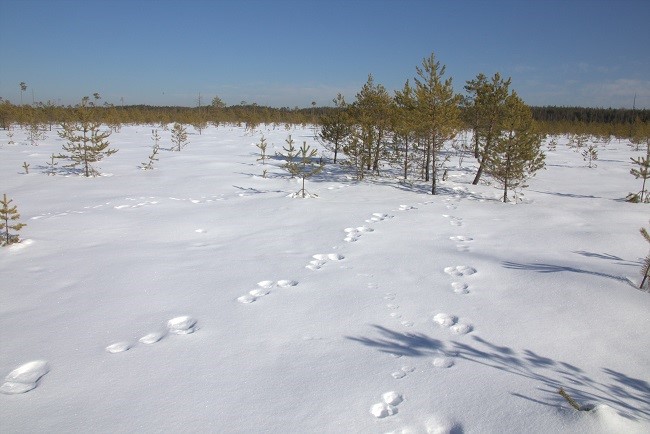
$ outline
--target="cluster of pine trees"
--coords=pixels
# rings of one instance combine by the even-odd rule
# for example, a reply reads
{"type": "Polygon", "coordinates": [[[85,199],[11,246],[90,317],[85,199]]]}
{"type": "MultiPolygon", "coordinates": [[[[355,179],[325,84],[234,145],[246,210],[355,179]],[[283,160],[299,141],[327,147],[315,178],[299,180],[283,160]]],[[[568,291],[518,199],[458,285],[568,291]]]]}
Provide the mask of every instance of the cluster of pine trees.
{"type": "Polygon", "coordinates": [[[436,194],[437,182],[445,177],[444,165],[451,152],[472,153],[480,164],[473,183],[478,183],[485,172],[503,186],[503,200],[507,202],[509,191],[524,187],[524,181],[544,166],[544,154],[541,149],[543,135],[538,130],[530,109],[516,93],[510,89],[510,79],[504,79],[497,73],[491,79],[482,74],[465,84],[466,96],[454,93],[452,78],[445,78],[445,68],[432,54],[417,67],[413,85],[407,80],[403,88],[391,96],[383,86],[375,83],[372,74],[357,95],[355,101],[349,105],[340,94],[333,100],[337,110],[322,117],[319,138],[333,154],[334,162],[340,159],[341,152],[346,157],[341,163],[350,166],[359,180],[370,173],[378,175],[383,167],[399,167],[404,179],[419,179],[430,182],[432,194],[436,194]],[[462,134],[471,129],[471,141],[462,134]]]}

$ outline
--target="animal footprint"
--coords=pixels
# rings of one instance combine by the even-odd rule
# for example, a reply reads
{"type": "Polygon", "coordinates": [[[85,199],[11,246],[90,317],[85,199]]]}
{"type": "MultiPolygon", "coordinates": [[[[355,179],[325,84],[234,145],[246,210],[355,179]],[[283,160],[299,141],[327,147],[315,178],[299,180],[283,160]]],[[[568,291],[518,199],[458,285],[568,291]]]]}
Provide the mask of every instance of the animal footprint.
{"type": "Polygon", "coordinates": [[[458,277],[463,276],[468,276],[476,273],[477,270],[471,267],[467,266],[451,266],[444,269],[445,273],[449,274],[449,275],[458,277]]]}
{"type": "Polygon", "coordinates": [[[49,365],[46,361],[38,360],[25,363],[12,371],[5,377],[5,381],[0,388],[0,393],[7,394],[19,394],[27,392],[37,387],[39,379],[49,372],[49,365]]]}
{"type": "Polygon", "coordinates": [[[432,361],[432,365],[437,368],[449,368],[453,366],[454,362],[453,358],[452,358],[445,356],[438,356],[440,357],[435,357],[432,361]]]}
{"type": "Polygon", "coordinates": [[[148,345],[153,344],[159,342],[165,335],[165,333],[155,332],[154,333],[150,333],[144,336],[139,339],[139,342],[148,345]]]}
{"type": "Polygon", "coordinates": [[[472,331],[474,329],[471,325],[463,323],[458,323],[450,327],[450,330],[454,333],[459,335],[463,335],[468,333],[472,331]]]}
{"type": "Polygon", "coordinates": [[[124,352],[130,349],[131,348],[131,344],[129,342],[123,341],[122,342],[118,342],[110,345],[105,348],[106,351],[110,353],[119,353],[124,352]]]}
{"type": "Polygon", "coordinates": [[[372,406],[370,412],[377,418],[382,418],[396,414],[398,411],[397,407],[403,400],[402,395],[394,391],[383,393],[382,398],[382,402],[377,403],[372,406]]]}
{"type": "Polygon", "coordinates": [[[347,234],[343,241],[350,242],[354,242],[358,240],[363,233],[373,232],[374,229],[364,226],[353,228],[354,227],[345,228],[344,231],[347,234]]]}
{"type": "Polygon", "coordinates": [[[368,222],[378,222],[388,218],[392,218],[394,217],[387,214],[381,213],[373,213],[372,217],[369,219],[365,221],[368,222]]]}
{"type": "Polygon", "coordinates": [[[398,379],[404,378],[407,374],[412,372],[416,370],[415,369],[414,367],[407,365],[403,365],[400,370],[393,372],[391,375],[393,378],[398,379]]]}
{"type": "Polygon", "coordinates": [[[452,315],[445,313],[439,313],[434,316],[433,321],[442,326],[446,327],[450,327],[454,325],[456,323],[457,319],[454,315],[452,315]]]}
{"type": "Polygon", "coordinates": [[[251,303],[257,300],[258,298],[263,297],[271,293],[271,288],[276,287],[283,288],[287,288],[292,287],[298,285],[298,281],[285,279],[285,280],[274,281],[270,280],[264,280],[257,283],[258,288],[250,291],[248,294],[238,297],[237,300],[242,303],[247,304],[251,303]]]}
{"type": "Polygon", "coordinates": [[[473,238],[465,236],[452,236],[451,235],[450,240],[458,242],[466,242],[473,241],[473,238]]]}
{"type": "Polygon", "coordinates": [[[469,292],[468,286],[466,283],[460,282],[452,282],[451,286],[452,286],[454,292],[458,294],[468,294],[469,292]]]}
{"type": "Polygon", "coordinates": [[[415,207],[407,205],[400,205],[398,209],[400,211],[406,211],[416,209],[415,207]]]}
{"type": "Polygon", "coordinates": [[[197,320],[189,316],[179,316],[168,321],[167,324],[168,331],[173,334],[180,334],[180,335],[193,333],[196,329],[197,320]]]}
{"type": "Polygon", "coordinates": [[[326,262],[331,261],[340,261],[346,258],[342,255],[334,253],[328,254],[316,254],[312,256],[313,260],[305,267],[312,270],[320,269],[326,262]]]}

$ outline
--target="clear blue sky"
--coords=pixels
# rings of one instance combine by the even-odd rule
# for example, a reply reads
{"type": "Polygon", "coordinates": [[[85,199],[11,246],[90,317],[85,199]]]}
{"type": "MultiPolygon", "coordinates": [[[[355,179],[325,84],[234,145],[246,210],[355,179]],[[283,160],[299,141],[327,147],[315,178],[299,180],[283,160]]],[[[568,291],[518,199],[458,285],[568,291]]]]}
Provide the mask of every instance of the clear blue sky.
{"type": "Polygon", "coordinates": [[[432,52],[445,65],[457,91],[462,93],[465,82],[480,73],[512,76],[512,87],[530,105],[573,105],[597,107],[631,107],[636,92],[636,108],[650,108],[650,0],[207,0],[0,0],[0,97],[20,103],[20,81],[28,85],[23,101],[49,101],[70,105],[97,91],[109,103],[168,105],[195,105],[200,92],[206,104],[217,94],[229,105],[245,102],[282,107],[329,105],[339,91],[350,103],[370,73],[391,92],[415,76],[415,67],[432,52]]]}

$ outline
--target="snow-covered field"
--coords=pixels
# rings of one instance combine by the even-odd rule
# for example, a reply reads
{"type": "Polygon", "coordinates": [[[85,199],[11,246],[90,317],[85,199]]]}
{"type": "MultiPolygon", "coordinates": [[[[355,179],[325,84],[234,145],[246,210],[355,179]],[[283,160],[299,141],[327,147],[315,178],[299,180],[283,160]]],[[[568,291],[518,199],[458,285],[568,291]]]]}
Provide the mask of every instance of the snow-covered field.
{"type": "MultiPolygon", "coordinates": [[[[253,134],[236,127],[212,127],[189,137],[190,144],[181,152],[162,152],[154,171],[139,170],[151,149],[151,126],[132,126],[108,138],[119,152],[100,163],[101,178],[43,174],[50,153],[60,153],[62,142],[53,131],[37,148],[27,144],[23,131],[16,130],[12,146],[3,131],[0,138],[0,194],[7,193],[21,214],[23,243],[0,249],[0,388],[0,429],[3,433],[62,432],[379,433],[392,432],[453,433],[650,432],[650,294],[638,290],[641,257],[648,252],[638,228],[648,225],[650,207],[621,200],[641,184],[629,174],[631,149],[617,140],[599,149],[598,167],[591,170],[561,137],[556,151],[548,152],[547,169],[532,180],[520,205],[500,203],[501,191],[490,185],[471,186],[474,161],[450,161],[450,176],[435,197],[427,194],[428,184],[410,189],[385,178],[354,182],[340,167],[330,166],[306,187],[318,198],[300,199],[287,197],[301,187],[272,159],[263,167],[254,145],[264,133],[272,155],[291,133],[297,144],[315,144],[312,129],[260,128],[253,134]],[[589,411],[575,412],[556,391],[561,387],[589,411]],[[24,174],[23,161],[30,164],[29,174],[24,174]]],[[[161,132],[164,146],[169,146],[169,132],[161,132]]]]}

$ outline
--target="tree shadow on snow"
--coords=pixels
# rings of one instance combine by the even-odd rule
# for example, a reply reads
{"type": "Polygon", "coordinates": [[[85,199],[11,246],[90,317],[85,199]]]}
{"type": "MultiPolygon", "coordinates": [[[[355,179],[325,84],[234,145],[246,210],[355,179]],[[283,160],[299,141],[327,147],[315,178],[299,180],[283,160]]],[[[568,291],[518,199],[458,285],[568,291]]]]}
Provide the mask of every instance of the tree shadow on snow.
{"type": "Polygon", "coordinates": [[[631,266],[641,266],[643,262],[639,261],[632,261],[621,258],[617,256],[606,253],[599,253],[584,251],[575,251],[571,253],[575,253],[585,257],[594,258],[613,261],[618,265],[631,266]]]}
{"type": "Polygon", "coordinates": [[[535,388],[545,393],[542,397],[525,396],[521,393],[511,392],[511,395],[541,405],[568,408],[566,401],[559,395],[558,390],[562,388],[579,403],[584,406],[592,404],[606,404],[617,411],[620,416],[633,420],[646,419],[650,418],[650,384],[644,380],[630,377],[623,373],[607,368],[602,368],[601,372],[607,377],[602,381],[594,379],[577,366],[539,354],[530,349],[518,350],[488,341],[476,335],[472,336],[473,342],[444,342],[421,333],[402,333],[374,324],[373,329],[380,335],[376,337],[345,337],[348,339],[376,349],[383,353],[414,357],[430,357],[444,354],[508,374],[524,377],[542,384],[542,388],[535,388]]]}
{"type": "Polygon", "coordinates": [[[625,277],[595,271],[585,270],[573,267],[552,264],[536,263],[531,263],[525,264],[508,261],[502,263],[505,268],[530,271],[534,271],[540,273],[573,272],[571,273],[587,274],[615,280],[626,283],[632,286],[635,286],[633,282],[629,279],[625,277]]]}

